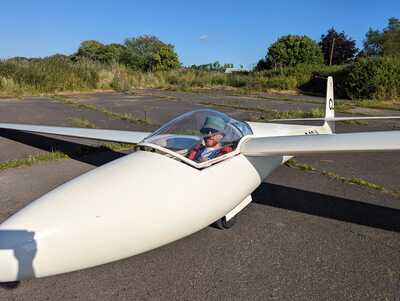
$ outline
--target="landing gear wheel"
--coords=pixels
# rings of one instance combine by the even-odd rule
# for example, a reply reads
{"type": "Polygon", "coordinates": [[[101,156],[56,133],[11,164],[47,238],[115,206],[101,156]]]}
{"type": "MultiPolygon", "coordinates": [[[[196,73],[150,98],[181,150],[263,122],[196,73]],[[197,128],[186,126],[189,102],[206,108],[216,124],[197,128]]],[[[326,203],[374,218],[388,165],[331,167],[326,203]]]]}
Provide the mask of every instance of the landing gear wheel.
{"type": "Polygon", "coordinates": [[[233,216],[228,222],[226,219],[226,217],[224,217],[215,222],[216,227],[217,227],[222,230],[231,228],[235,224],[237,220],[237,216],[233,216]]]}

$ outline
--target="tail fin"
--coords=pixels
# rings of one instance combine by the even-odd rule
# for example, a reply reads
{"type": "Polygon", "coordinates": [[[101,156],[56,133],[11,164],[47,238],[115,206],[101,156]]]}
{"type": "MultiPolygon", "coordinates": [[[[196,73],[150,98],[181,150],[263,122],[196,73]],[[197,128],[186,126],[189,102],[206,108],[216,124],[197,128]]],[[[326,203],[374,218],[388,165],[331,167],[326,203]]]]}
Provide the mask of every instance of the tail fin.
{"type": "MultiPolygon", "coordinates": [[[[334,104],[334,95],[333,80],[332,76],[329,76],[327,80],[326,104],[325,109],[325,119],[334,119],[335,117],[334,104]]],[[[325,121],[324,126],[325,127],[329,128],[332,133],[336,132],[335,131],[335,121],[325,121]]]]}

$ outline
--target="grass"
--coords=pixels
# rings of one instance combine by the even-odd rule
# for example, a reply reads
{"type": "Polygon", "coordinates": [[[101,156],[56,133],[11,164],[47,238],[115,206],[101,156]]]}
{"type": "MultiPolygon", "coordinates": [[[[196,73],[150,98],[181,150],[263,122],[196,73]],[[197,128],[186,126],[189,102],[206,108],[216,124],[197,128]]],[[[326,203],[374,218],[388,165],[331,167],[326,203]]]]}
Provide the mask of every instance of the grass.
{"type": "Polygon", "coordinates": [[[30,155],[28,158],[12,160],[0,163],[0,171],[4,171],[5,170],[22,166],[29,166],[43,162],[56,161],[69,158],[67,154],[57,151],[53,152],[52,152],[44,154],[34,155],[30,155]]]}
{"type": "Polygon", "coordinates": [[[106,151],[126,151],[131,149],[135,146],[134,144],[122,143],[109,143],[101,146],[101,150],[102,149],[106,151]]]}
{"type": "Polygon", "coordinates": [[[59,95],[51,97],[55,101],[81,109],[99,112],[103,114],[112,119],[121,120],[126,121],[133,124],[150,125],[155,124],[150,120],[145,115],[145,119],[134,116],[129,113],[122,113],[124,114],[114,112],[104,107],[78,102],[59,95]]]}
{"type": "Polygon", "coordinates": [[[343,183],[352,185],[356,185],[368,188],[369,189],[376,190],[388,194],[397,198],[400,198],[400,191],[396,191],[388,189],[381,185],[370,182],[361,178],[355,177],[347,177],[341,176],[333,172],[323,170],[319,170],[313,166],[305,163],[302,163],[294,159],[291,159],[285,163],[288,167],[300,170],[307,172],[314,172],[319,174],[330,178],[343,183]]]}
{"type": "Polygon", "coordinates": [[[318,118],[323,117],[325,113],[322,109],[318,108],[315,108],[308,111],[299,110],[283,111],[285,112],[275,111],[273,113],[273,119],[281,119],[302,118],[318,118]]]}
{"type": "MultiPolygon", "coordinates": [[[[373,100],[335,100],[335,111],[338,112],[353,114],[354,113],[348,112],[350,109],[360,108],[379,109],[395,111],[400,111],[400,102],[395,100],[379,100],[377,99],[373,100]]],[[[366,113],[364,114],[356,113],[363,115],[370,115],[366,113]]]]}
{"type": "Polygon", "coordinates": [[[349,178],[338,175],[337,174],[332,172],[322,171],[321,173],[326,176],[333,179],[337,180],[343,183],[351,184],[356,185],[367,187],[367,188],[384,192],[388,192],[388,190],[384,187],[380,185],[372,183],[360,178],[354,177],[349,178]]]}
{"type": "Polygon", "coordinates": [[[67,56],[60,55],[56,55],[42,59],[16,59],[0,60],[0,94],[7,95],[35,95],[45,93],[52,93],[62,91],[85,91],[95,89],[99,80],[98,72],[102,67],[98,64],[85,60],[78,62],[71,61],[67,56]]]}
{"type": "Polygon", "coordinates": [[[316,168],[310,165],[304,163],[298,162],[298,161],[294,159],[291,159],[285,163],[286,165],[286,166],[297,169],[304,171],[312,172],[313,171],[317,171],[316,168]]]}
{"type": "Polygon", "coordinates": [[[94,147],[92,146],[82,146],[71,154],[69,155],[60,151],[54,151],[52,152],[34,155],[30,155],[29,157],[21,159],[10,160],[5,162],[0,162],[0,171],[4,171],[6,170],[23,166],[30,166],[41,163],[48,162],[52,162],[61,160],[71,158],[71,156],[81,156],[90,155],[96,153],[110,151],[126,151],[131,149],[135,146],[133,144],[119,143],[110,143],[94,147]]]}
{"type": "Polygon", "coordinates": [[[86,118],[76,117],[68,117],[67,120],[68,123],[74,126],[76,126],[82,128],[96,128],[96,125],[87,119],[86,118]]]}
{"type": "Polygon", "coordinates": [[[400,111],[400,103],[399,101],[391,100],[392,101],[386,100],[363,100],[355,102],[355,106],[364,108],[377,109],[391,110],[396,111],[400,111]]]}

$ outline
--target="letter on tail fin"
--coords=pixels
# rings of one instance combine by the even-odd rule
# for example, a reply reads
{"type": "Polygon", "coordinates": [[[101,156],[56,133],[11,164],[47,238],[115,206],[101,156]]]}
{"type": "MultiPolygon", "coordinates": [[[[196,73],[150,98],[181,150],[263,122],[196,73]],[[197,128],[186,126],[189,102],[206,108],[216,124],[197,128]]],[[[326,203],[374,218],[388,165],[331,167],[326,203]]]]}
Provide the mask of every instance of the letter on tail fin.
{"type": "MultiPolygon", "coordinates": [[[[330,75],[327,80],[327,86],[326,101],[325,114],[325,118],[329,118],[330,119],[335,117],[334,104],[334,96],[333,79],[330,75]]],[[[335,131],[335,121],[325,121],[324,126],[329,128],[332,133],[336,132],[335,131]]]]}

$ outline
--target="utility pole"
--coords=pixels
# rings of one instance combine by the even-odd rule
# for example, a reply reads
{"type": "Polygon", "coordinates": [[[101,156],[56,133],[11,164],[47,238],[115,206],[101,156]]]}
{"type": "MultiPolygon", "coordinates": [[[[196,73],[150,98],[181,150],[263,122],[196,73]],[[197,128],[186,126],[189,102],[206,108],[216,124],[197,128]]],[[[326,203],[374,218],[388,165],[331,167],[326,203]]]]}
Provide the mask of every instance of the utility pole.
{"type": "Polygon", "coordinates": [[[333,65],[332,64],[333,55],[335,42],[335,37],[333,37],[331,49],[330,56],[329,66],[333,65]]]}

